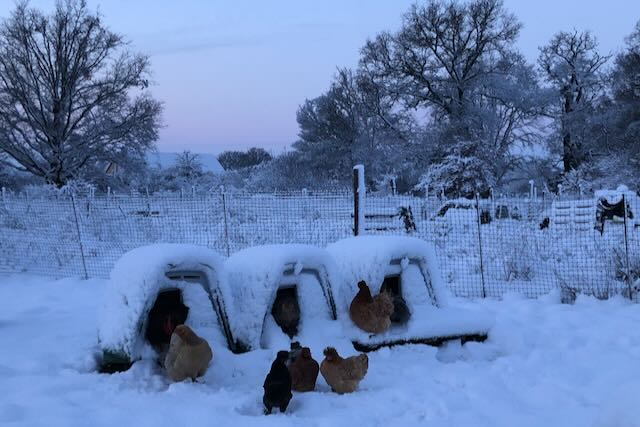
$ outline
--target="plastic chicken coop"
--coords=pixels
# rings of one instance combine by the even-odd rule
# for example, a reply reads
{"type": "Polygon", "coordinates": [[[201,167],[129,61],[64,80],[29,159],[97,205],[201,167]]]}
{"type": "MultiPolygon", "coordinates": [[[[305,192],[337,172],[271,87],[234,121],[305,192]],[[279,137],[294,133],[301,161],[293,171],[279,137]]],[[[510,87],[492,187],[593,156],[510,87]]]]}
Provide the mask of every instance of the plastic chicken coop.
{"type": "Polygon", "coordinates": [[[433,246],[420,239],[404,236],[359,236],[341,240],[326,248],[336,263],[341,281],[335,283],[334,292],[338,316],[342,321],[345,333],[350,337],[355,348],[360,351],[372,351],[384,346],[414,343],[437,345],[450,340],[485,341],[492,320],[478,312],[451,307],[447,303],[447,291],[441,278],[433,246]],[[405,302],[410,314],[403,323],[392,323],[390,329],[380,334],[369,334],[356,327],[349,318],[349,305],[358,291],[357,283],[365,280],[374,296],[386,288],[405,302]]]}
{"type": "Polygon", "coordinates": [[[230,297],[223,268],[223,260],[217,253],[206,248],[190,245],[162,244],[137,248],[123,255],[115,265],[106,288],[98,330],[99,341],[102,351],[101,372],[112,372],[126,370],[135,361],[150,353],[158,352],[169,343],[171,331],[165,329],[180,323],[211,326],[213,339],[233,351],[240,351],[232,336],[225,301],[230,297]]]}

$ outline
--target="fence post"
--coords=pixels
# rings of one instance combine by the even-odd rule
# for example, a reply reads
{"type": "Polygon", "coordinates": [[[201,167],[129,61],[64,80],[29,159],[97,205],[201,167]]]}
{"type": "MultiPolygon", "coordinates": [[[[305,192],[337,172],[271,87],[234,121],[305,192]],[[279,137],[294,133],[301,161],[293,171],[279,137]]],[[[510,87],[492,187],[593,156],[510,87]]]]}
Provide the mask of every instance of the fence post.
{"type": "Polygon", "coordinates": [[[354,235],[356,236],[364,234],[365,228],[365,214],[364,216],[365,201],[364,166],[360,164],[353,167],[353,183],[354,205],[354,235]]]}
{"type": "Polygon", "coordinates": [[[74,215],[77,234],[79,245],[82,262],[85,279],[89,279],[88,275],[84,251],[81,235],[78,216],[75,202],[75,198],[73,193],[71,193],[71,198],[74,215]]]}
{"type": "Polygon", "coordinates": [[[629,293],[629,299],[633,301],[632,288],[632,281],[630,269],[629,249],[628,234],[628,217],[626,196],[623,192],[622,198],[624,214],[624,233],[625,251],[626,273],[627,282],[629,293]]]}
{"type": "Polygon", "coordinates": [[[485,281],[484,272],[483,251],[481,235],[481,212],[479,202],[479,193],[476,192],[475,196],[476,202],[477,221],[478,237],[479,248],[480,264],[481,281],[482,291],[482,297],[486,299],[485,281]]]}
{"type": "Polygon", "coordinates": [[[226,254],[228,258],[230,255],[230,243],[229,239],[227,214],[226,197],[225,186],[220,187],[223,211],[224,221],[224,233],[226,248],[226,254]]]}

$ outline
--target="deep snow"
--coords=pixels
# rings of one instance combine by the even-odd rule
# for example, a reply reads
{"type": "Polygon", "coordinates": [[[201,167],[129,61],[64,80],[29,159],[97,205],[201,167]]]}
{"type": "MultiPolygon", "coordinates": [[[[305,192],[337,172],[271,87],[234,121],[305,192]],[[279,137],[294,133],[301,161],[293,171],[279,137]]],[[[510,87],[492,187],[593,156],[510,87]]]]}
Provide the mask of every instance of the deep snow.
{"type": "MultiPolygon", "coordinates": [[[[618,298],[603,302],[580,296],[575,305],[560,305],[557,293],[534,301],[508,294],[502,301],[451,301],[451,305],[468,305],[494,313],[496,321],[485,344],[450,345],[440,350],[425,346],[404,346],[370,353],[369,372],[357,393],[342,396],[331,393],[320,377],[316,393],[295,394],[287,414],[264,417],[261,411],[262,382],[277,348],[233,356],[222,347],[214,348],[214,360],[202,384],[182,383],[170,385],[151,361],[138,362],[128,372],[106,376],[94,372],[97,348],[97,311],[106,281],[50,280],[26,275],[0,277],[0,425],[87,426],[180,426],[301,425],[312,426],[397,425],[462,426],[640,426],[635,404],[640,391],[640,306],[618,298]]],[[[346,341],[338,341],[338,350],[345,355],[355,354],[346,341]]],[[[312,344],[313,355],[319,359],[321,350],[312,344]]],[[[210,324],[204,318],[196,324],[210,324]]]]}

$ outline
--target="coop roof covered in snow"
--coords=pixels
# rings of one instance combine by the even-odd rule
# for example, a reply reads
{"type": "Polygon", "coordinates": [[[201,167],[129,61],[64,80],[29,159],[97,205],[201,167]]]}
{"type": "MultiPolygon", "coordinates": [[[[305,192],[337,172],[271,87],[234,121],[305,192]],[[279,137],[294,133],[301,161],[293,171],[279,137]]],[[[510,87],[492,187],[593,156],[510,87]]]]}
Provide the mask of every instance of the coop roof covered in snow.
{"type": "Polygon", "coordinates": [[[334,259],[343,282],[340,288],[340,297],[342,304],[348,303],[358,290],[357,283],[362,280],[371,285],[378,285],[382,283],[392,262],[400,261],[402,267],[411,261],[418,261],[424,272],[428,274],[434,297],[440,306],[446,304],[446,289],[441,278],[434,247],[425,241],[417,238],[406,236],[358,236],[341,240],[328,246],[327,249],[334,259]]]}
{"type": "MultiPolygon", "coordinates": [[[[180,153],[164,152],[155,152],[151,151],[146,154],[146,159],[149,166],[161,169],[166,169],[175,166],[180,153]]],[[[205,172],[210,172],[217,174],[224,172],[224,169],[215,155],[206,153],[192,153],[190,154],[195,155],[202,166],[205,172]]]]}
{"type": "Polygon", "coordinates": [[[224,267],[221,257],[215,252],[204,247],[179,244],[159,244],[137,248],[122,256],[111,271],[110,279],[105,289],[99,320],[98,336],[103,349],[125,354],[133,360],[140,356],[143,346],[143,327],[146,315],[154,303],[158,292],[163,289],[178,287],[165,274],[172,271],[199,271],[206,275],[209,287],[222,296],[222,300],[227,300],[229,294],[224,275],[220,273],[224,267]]]}
{"type": "MultiPolygon", "coordinates": [[[[259,347],[265,314],[270,309],[285,272],[296,275],[311,270],[316,271],[320,276],[320,286],[328,285],[323,291],[325,298],[332,301],[330,283],[337,281],[336,270],[331,256],[323,249],[309,245],[293,244],[281,244],[250,247],[234,254],[227,260],[225,265],[231,290],[233,294],[234,314],[230,324],[235,338],[253,348],[259,347]]],[[[300,293],[305,289],[298,289],[300,293]]]]}
{"type": "Polygon", "coordinates": [[[595,191],[595,197],[598,199],[606,199],[610,203],[617,203],[621,201],[623,194],[628,201],[636,199],[636,194],[632,191],[630,191],[628,187],[624,185],[620,185],[616,190],[599,190],[595,191]]]}

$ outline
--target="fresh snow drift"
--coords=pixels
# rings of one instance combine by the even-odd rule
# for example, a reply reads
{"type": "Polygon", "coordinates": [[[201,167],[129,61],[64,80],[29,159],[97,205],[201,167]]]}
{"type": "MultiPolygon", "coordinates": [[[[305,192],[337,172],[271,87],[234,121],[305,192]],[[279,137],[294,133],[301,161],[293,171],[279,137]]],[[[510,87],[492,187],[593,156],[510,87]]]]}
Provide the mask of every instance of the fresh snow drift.
{"type": "MultiPolygon", "coordinates": [[[[507,295],[503,300],[449,301],[453,305],[485,310],[496,318],[486,343],[451,344],[443,348],[410,345],[383,349],[369,354],[369,370],[356,393],[341,396],[332,392],[320,375],[315,392],[294,394],[288,412],[265,417],[262,413],[262,383],[278,348],[233,355],[223,346],[213,344],[214,359],[201,383],[170,383],[153,361],[140,359],[126,372],[106,376],[95,372],[98,349],[96,314],[107,281],[66,279],[59,281],[21,275],[0,278],[0,333],[4,341],[0,348],[0,426],[167,426],[328,426],[343,427],[381,425],[449,427],[454,426],[494,427],[499,426],[591,427],[640,426],[635,402],[640,391],[640,328],[640,306],[618,297],[605,302],[579,295],[574,305],[561,305],[557,294],[535,300],[507,295]]],[[[348,342],[338,342],[338,351],[345,356],[356,354],[348,342]]],[[[310,342],[313,357],[320,361],[323,347],[310,342]]],[[[216,322],[214,312],[207,321],[216,322]]]]}

